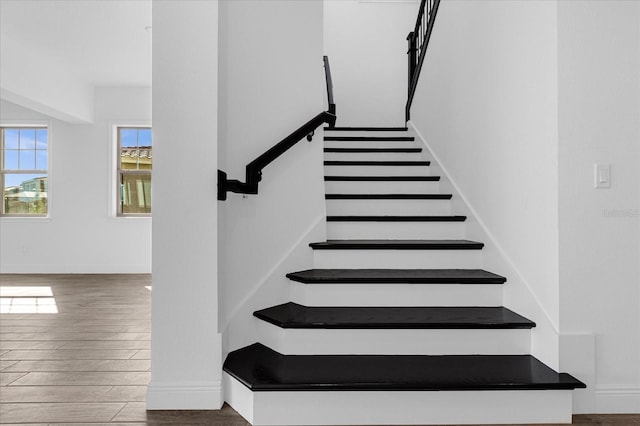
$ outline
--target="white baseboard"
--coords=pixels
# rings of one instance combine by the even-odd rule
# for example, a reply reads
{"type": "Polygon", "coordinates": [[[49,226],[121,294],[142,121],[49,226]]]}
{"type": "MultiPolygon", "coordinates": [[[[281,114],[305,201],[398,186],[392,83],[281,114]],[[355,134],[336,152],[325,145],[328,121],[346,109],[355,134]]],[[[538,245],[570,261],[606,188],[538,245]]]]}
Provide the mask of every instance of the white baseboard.
{"type": "Polygon", "coordinates": [[[219,410],[223,404],[223,399],[221,381],[213,381],[215,382],[191,383],[152,383],[148,386],[147,395],[147,410],[219,410]]]}
{"type": "Polygon", "coordinates": [[[7,274],[151,274],[151,264],[56,264],[2,264],[0,267],[0,272],[7,274]]]}
{"type": "Polygon", "coordinates": [[[620,413],[618,414],[628,413],[635,414],[640,413],[640,386],[609,386],[597,385],[595,392],[595,412],[600,413],[620,413]]]}

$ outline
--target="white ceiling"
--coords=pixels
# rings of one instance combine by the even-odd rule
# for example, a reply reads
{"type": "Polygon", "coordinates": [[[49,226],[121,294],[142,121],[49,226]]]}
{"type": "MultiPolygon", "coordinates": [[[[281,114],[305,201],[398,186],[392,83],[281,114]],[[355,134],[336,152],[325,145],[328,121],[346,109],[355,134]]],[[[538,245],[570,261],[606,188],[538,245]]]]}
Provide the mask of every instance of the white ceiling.
{"type": "Polygon", "coordinates": [[[0,36],[8,37],[24,46],[25,50],[42,58],[42,65],[45,70],[48,62],[52,61],[68,70],[70,74],[95,86],[151,86],[151,0],[0,0],[0,36]]]}

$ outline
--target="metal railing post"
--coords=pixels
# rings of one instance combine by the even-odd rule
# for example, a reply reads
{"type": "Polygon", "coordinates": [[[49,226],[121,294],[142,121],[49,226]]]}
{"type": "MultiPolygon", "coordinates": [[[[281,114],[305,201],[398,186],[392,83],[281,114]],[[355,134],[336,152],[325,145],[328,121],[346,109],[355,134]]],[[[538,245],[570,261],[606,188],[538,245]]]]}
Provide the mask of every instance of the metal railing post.
{"type": "Polygon", "coordinates": [[[407,38],[408,44],[408,52],[407,50],[408,57],[408,93],[412,92],[411,91],[411,87],[417,63],[417,43],[416,38],[414,32],[410,32],[407,38]]]}

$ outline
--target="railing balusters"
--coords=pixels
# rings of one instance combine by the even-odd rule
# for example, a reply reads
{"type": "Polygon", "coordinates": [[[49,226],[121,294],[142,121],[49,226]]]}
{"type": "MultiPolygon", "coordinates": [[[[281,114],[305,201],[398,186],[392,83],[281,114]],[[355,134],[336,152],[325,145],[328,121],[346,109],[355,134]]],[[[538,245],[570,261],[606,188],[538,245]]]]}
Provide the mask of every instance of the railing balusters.
{"type": "MultiPolygon", "coordinates": [[[[327,91],[328,108],[328,112],[336,116],[336,106],[334,101],[333,92],[333,88],[332,77],[328,57],[325,55],[323,58],[327,91]]],[[[335,121],[331,126],[331,123],[329,127],[335,127],[335,121]]]]}
{"type": "MultiPolygon", "coordinates": [[[[408,45],[408,80],[411,81],[413,80],[413,75],[417,62],[417,50],[418,52],[417,43],[417,39],[415,33],[411,32],[407,37],[408,45]]],[[[412,88],[409,85],[409,94],[412,88]]]]}
{"type": "Polygon", "coordinates": [[[420,6],[415,26],[413,30],[407,38],[409,43],[408,54],[408,96],[405,111],[405,116],[407,122],[410,118],[410,109],[415,92],[419,76],[426,53],[428,44],[433,28],[438,8],[441,0],[422,0],[420,6]]]}

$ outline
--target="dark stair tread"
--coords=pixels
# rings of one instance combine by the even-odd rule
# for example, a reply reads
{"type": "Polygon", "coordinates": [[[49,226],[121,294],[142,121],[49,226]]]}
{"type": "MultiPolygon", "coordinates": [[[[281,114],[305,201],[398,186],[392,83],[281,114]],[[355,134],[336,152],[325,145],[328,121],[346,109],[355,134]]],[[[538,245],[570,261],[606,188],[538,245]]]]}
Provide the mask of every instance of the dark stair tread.
{"type": "Polygon", "coordinates": [[[566,373],[558,373],[530,355],[442,355],[438,356],[420,355],[282,355],[259,343],[231,352],[224,361],[223,370],[253,391],[401,391],[516,390],[573,389],[586,387],[583,383],[566,373]]]}
{"type": "Polygon", "coordinates": [[[327,221],[330,222],[462,222],[466,220],[466,216],[459,216],[455,215],[443,216],[432,215],[430,216],[327,216],[327,221]]]}
{"type": "Polygon", "coordinates": [[[286,275],[290,280],[307,284],[348,284],[352,283],[375,284],[402,284],[406,283],[415,284],[504,284],[507,278],[481,269],[311,269],[290,273],[286,275]]]}
{"type": "Polygon", "coordinates": [[[408,127],[332,127],[334,128],[328,127],[324,127],[324,131],[408,131],[408,127]]]}
{"type": "Polygon", "coordinates": [[[328,160],[323,162],[325,166],[429,166],[431,161],[399,161],[391,160],[387,161],[369,160],[363,160],[359,161],[355,160],[328,160]]]}
{"type": "Polygon", "coordinates": [[[397,200],[401,199],[418,200],[448,200],[452,198],[452,194],[326,194],[325,199],[348,199],[371,200],[397,200]]]}
{"type": "Polygon", "coordinates": [[[415,138],[411,136],[325,136],[323,141],[368,141],[372,142],[385,141],[394,141],[401,142],[405,141],[409,142],[415,140],[415,138]]]}
{"type": "Polygon", "coordinates": [[[325,176],[324,180],[327,181],[439,181],[441,177],[437,176],[325,176]]]}
{"type": "Polygon", "coordinates": [[[422,148],[324,148],[324,153],[418,153],[422,152],[422,148]]]}
{"type": "Polygon", "coordinates": [[[308,244],[314,249],[334,250],[357,249],[373,250],[378,249],[401,250],[471,250],[482,249],[484,245],[483,243],[467,240],[328,240],[325,242],[318,242],[308,244]]]}
{"type": "Polygon", "coordinates": [[[529,329],[535,327],[535,323],[504,307],[309,307],[290,302],[254,312],[254,316],[262,320],[282,328],[323,329],[529,329]]]}

